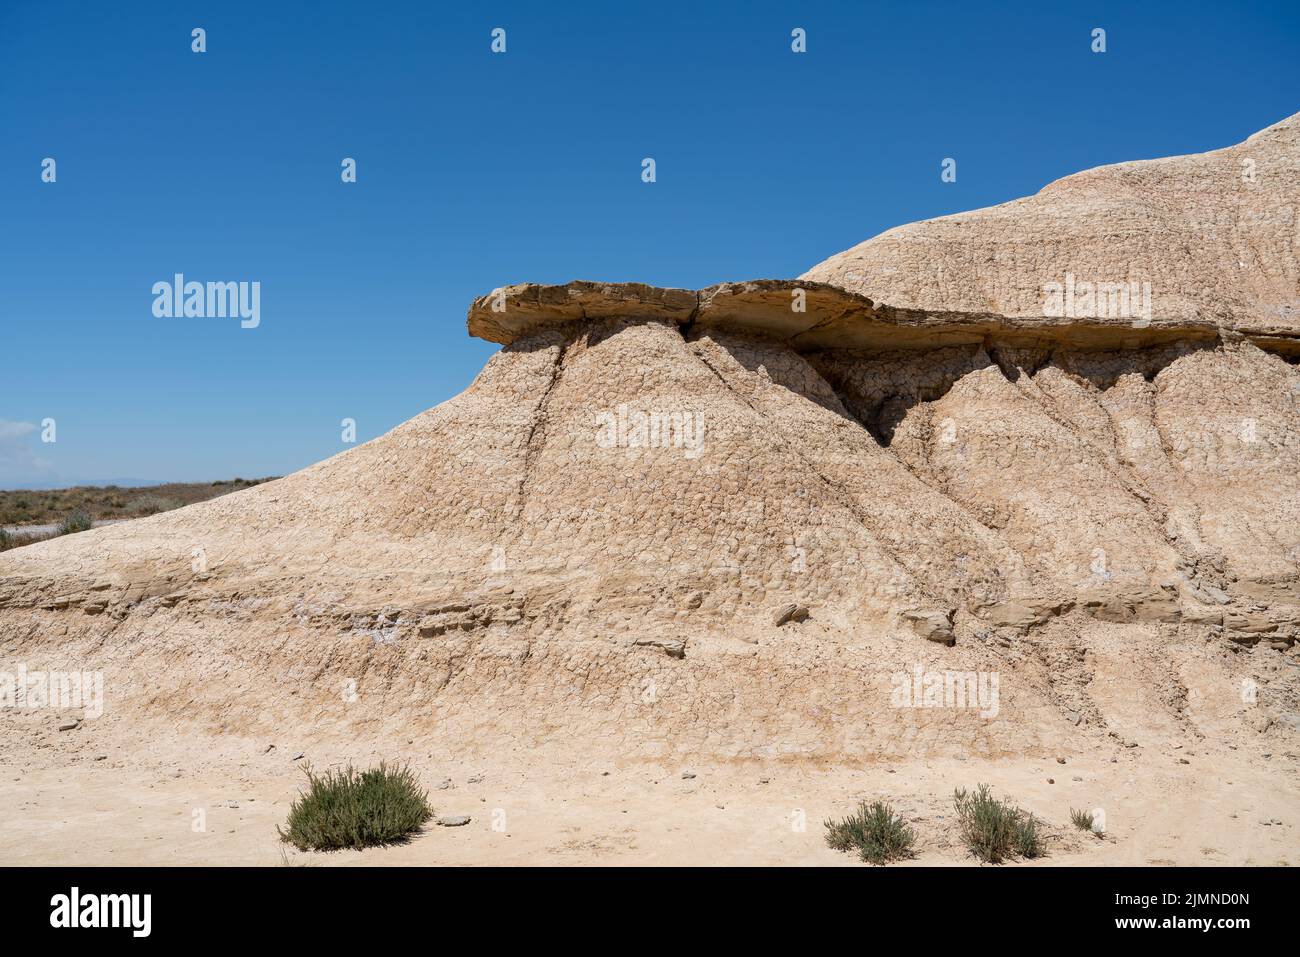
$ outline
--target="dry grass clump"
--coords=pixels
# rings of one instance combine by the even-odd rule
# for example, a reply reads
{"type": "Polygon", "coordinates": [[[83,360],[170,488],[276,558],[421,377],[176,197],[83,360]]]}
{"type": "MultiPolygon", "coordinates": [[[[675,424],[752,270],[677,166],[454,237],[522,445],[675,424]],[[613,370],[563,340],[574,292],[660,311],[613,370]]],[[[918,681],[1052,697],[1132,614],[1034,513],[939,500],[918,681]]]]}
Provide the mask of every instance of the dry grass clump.
{"type": "Polygon", "coordinates": [[[1071,821],[1076,828],[1087,831],[1093,831],[1094,819],[1092,812],[1072,808],[1070,811],[1070,817],[1071,821]]]}

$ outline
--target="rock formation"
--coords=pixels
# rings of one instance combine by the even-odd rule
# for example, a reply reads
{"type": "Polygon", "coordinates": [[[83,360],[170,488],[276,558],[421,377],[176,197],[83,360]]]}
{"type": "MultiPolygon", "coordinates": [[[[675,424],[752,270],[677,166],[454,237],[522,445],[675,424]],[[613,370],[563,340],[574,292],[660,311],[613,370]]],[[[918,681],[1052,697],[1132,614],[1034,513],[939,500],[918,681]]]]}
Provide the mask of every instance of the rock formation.
{"type": "MultiPolygon", "coordinates": [[[[504,345],[466,391],[371,442],[272,483],[174,511],[0,554],[0,636],[5,660],[97,662],[112,675],[109,694],[126,711],[213,728],[256,730],[291,716],[324,725],[458,735],[468,746],[553,741],[644,756],[690,753],[736,756],[1027,752],[1086,737],[1130,737],[1154,722],[1196,734],[1233,733],[1246,707],[1237,689],[1255,655],[1293,655],[1300,610],[1300,322],[1294,217],[1300,122],[1294,117],[1226,151],[1081,172],[1014,204],[896,229],[814,268],[803,280],[727,283],[696,292],[631,284],[508,285],[470,306],[469,333],[504,345]],[[1003,674],[999,713],[891,708],[891,677],[916,665],[1003,674]],[[1076,281],[1151,284],[1150,315],[1044,308],[1044,287],[1076,281]],[[1188,710],[1189,676],[1220,690],[1188,710]],[[1255,159],[1255,183],[1241,184],[1242,160],[1255,159]]],[[[1267,707],[1293,713],[1299,688],[1293,670],[1268,686],[1267,707]]]]}
{"type": "Polygon", "coordinates": [[[1257,133],[1239,145],[1202,154],[1123,163],[1080,172],[1051,183],[1034,196],[993,207],[897,227],[814,266],[801,278],[831,283],[905,309],[994,313],[1017,318],[1042,316],[1046,285],[1067,280],[1097,284],[1150,283],[1153,311],[1170,323],[1202,323],[1261,335],[1273,330],[1293,335],[1300,326],[1300,264],[1297,214],[1300,210],[1300,117],[1299,113],[1257,133]]]}

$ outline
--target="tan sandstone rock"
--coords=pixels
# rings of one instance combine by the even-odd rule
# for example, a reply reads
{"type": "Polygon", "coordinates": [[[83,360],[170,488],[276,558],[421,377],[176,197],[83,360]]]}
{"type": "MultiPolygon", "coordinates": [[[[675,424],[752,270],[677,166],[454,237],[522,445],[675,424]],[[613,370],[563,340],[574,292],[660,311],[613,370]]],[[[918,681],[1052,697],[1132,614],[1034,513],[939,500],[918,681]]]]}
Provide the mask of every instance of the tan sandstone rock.
{"type": "MultiPolygon", "coordinates": [[[[696,292],[624,283],[505,286],[472,303],[469,332],[503,345],[466,391],[367,443],[282,479],[204,503],[0,553],[0,633],[8,658],[41,664],[94,662],[108,671],[118,708],[211,729],[265,735],[286,723],[448,735],[466,746],[550,742],[644,756],[870,756],[931,751],[1021,753],[1132,725],[1182,728],[1236,708],[1236,701],[1186,708],[1189,674],[1232,697],[1246,671],[1221,635],[1291,637],[1300,595],[1300,384],[1293,212],[1300,127],[1294,117],[1227,151],[1079,173],[1019,203],[896,230],[812,269],[807,279],[726,283],[696,292]],[[892,678],[920,666],[1009,675],[997,713],[892,706],[892,678]],[[1066,276],[1151,281],[1152,319],[1044,316],[1041,286],[1066,276]],[[1239,182],[1242,158],[1256,159],[1257,184],[1239,182]]],[[[1282,674],[1270,693],[1295,696],[1295,676],[1282,674]]],[[[1259,643],[1239,656],[1278,653],[1259,643]]]]}

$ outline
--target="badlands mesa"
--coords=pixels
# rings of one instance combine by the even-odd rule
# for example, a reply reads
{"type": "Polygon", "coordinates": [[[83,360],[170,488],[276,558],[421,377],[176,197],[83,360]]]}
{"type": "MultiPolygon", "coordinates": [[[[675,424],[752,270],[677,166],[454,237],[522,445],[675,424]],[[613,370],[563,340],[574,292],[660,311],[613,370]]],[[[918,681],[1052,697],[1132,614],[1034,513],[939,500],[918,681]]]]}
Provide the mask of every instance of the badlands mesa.
{"type": "MultiPolygon", "coordinates": [[[[269,862],[277,851],[274,828],[297,785],[293,761],[411,760],[442,810],[482,814],[482,828],[438,829],[407,847],[366,853],[365,861],[835,862],[815,823],[866,796],[888,795],[920,822],[951,814],[951,788],[987,781],[1040,816],[1056,837],[1046,863],[1288,863],[1297,853],[1300,587],[1300,114],[1224,150],[1081,171],[1014,203],[895,228],[787,280],[729,282],[696,291],[604,282],[502,286],[470,305],[468,332],[503,346],[466,391],[370,442],[280,480],[174,511],[0,553],[0,669],[103,671],[103,714],[62,732],[63,712],[4,709],[2,856],[35,862],[269,862]],[[1069,806],[1104,809],[1109,829],[1096,840],[1067,832],[1069,806]],[[231,827],[194,835],[187,826],[193,806],[220,808],[231,827]],[[501,809],[514,842],[487,823],[501,809]]],[[[922,862],[962,861],[961,849],[939,842],[922,847],[922,862]]]]}

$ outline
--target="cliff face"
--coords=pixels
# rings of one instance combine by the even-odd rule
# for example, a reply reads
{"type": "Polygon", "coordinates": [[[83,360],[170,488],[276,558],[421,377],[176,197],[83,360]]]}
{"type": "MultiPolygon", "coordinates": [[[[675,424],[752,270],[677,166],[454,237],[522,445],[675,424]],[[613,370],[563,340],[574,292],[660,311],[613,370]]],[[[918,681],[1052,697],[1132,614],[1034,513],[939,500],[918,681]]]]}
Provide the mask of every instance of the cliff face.
{"type": "MultiPolygon", "coordinates": [[[[1001,754],[1168,728],[1235,739],[1243,719],[1240,679],[1293,650],[1300,617],[1300,378],[1293,356],[1300,329],[1260,303],[1296,275],[1294,258],[1265,267],[1273,286],[1242,280],[1214,313],[1189,294],[1150,316],[1051,316],[1022,309],[1033,280],[998,280],[999,298],[950,283],[950,242],[911,240],[892,280],[899,304],[812,281],[728,284],[697,292],[624,284],[503,287],[470,307],[469,331],[504,345],[467,391],[371,442],[276,482],[153,517],[0,554],[0,629],[6,659],[101,663],[124,709],[250,731],[297,714],[322,725],[458,734],[468,747],[501,737],[635,753],[876,755],[940,749],[1001,754]],[[891,676],[918,665],[1004,675],[1000,713],[901,710],[890,704],[891,676]],[[778,626],[787,604],[808,610],[778,626]]],[[[1284,673],[1268,687],[1267,704],[1278,716],[1295,712],[1298,681],[1284,673]]],[[[1075,260],[1034,260],[1050,271],[1075,260]]]]}

